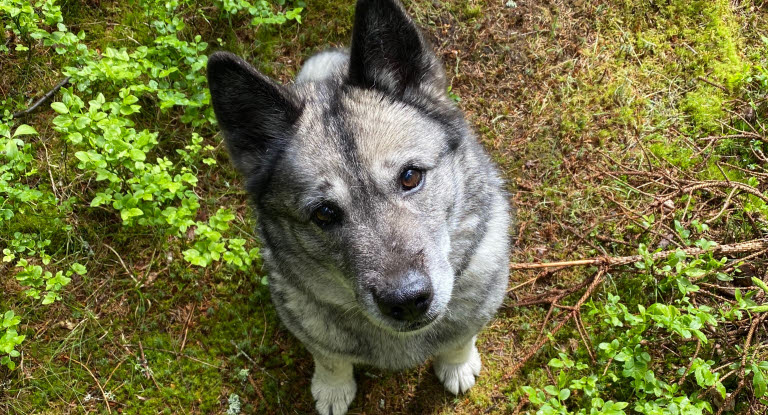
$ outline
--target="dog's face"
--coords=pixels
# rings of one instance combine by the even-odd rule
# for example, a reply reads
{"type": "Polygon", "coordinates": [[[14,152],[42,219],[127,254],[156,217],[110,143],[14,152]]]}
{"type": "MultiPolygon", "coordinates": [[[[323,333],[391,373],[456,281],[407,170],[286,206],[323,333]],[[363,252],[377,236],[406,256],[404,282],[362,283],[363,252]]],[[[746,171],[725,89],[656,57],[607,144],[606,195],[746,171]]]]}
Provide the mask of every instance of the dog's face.
{"type": "Polygon", "coordinates": [[[417,29],[398,4],[382,0],[368,2],[357,10],[348,72],[344,79],[299,85],[293,90],[282,87],[233,55],[218,53],[210,57],[208,72],[213,105],[234,163],[247,179],[247,186],[257,208],[262,234],[270,243],[275,261],[290,261],[310,279],[319,272],[334,276],[334,284],[355,294],[355,300],[369,317],[398,332],[420,329],[444,314],[452,294],[455,270],[450,260],[451,246],[450,233],[458,186],[452,186],[454,168],[460,161],[466,126],[460,113],[445,95],[445,79],[441,66],[417,29]]]}

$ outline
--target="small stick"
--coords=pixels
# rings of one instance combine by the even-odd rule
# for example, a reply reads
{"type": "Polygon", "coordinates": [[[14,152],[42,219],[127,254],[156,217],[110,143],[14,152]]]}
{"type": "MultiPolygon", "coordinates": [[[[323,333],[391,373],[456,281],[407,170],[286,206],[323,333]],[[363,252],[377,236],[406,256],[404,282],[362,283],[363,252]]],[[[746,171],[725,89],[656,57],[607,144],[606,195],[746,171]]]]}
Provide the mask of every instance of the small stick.
{"type": "Polygon", "coordinates": [[[139,283],[138,282],[133,273],[129,269],[117,251],[109,245],[105,243],[104,246],[106,247],[110,250],[116,255],[124,269],[135,283],[139,283]]]}
{"type": "Polygon", "coordinates": [[[248,375],[248,380],[254,389],[255,392],[258,396],[263,402],[267,402],[263,395],[256,383],[251,375],[248,375]]]}
{"type": "Polygon", "coordinates": [[[245,358],[253,364],[257,366],[258,366],[257,362],[253,359],[235,343],[234,340],[230,340],[230,343],[235,347],[239,354],[243,355],[245,358]]]}
{"type": "Polygon", "coordinates": [[[126,359],[122,359],[118,364],[111,372],[109,376],[105,382],[104,386],[106,386],[110,381],[112,377],[116,371],[123,363],[126,359]]]}
{"type": "Polygon", "coordinates": [[[593,259],[588,259],[568,261],[557,262],[547,263],[510,263],[510,269],[534,269],[545,268],[564,267],[568,267],[586,265],[595,265],[607,260],[604,258],[595,258],[593,259]]]}
{"type": "Polygon", "coordinates": [[[728,93],[730,92],[727,88],[708,79],[701,76],[698,76],[696,79],[700,81],[704,82],[725,92],[728,93]]]}
{"type": "Polygon", "coordinates": [[[678,382],[678,386],[680,386],[684,383],[685,379],[690,372],[691,369],[693,364],[699,353],[701,348],[701,342],[702,341],[698,340],[695,352],[686,370],[679,380],[678,382]]]}
{"type": "MultiPolygon", "coordinates": [[[[636,262],[643,260],[643,256],[638,255],[633,256],[615,257],[601,257],[589,259],[546,263],[514,263],[510,264],[510,269],[515,270],[578,266],[589,265],[606,266],[610,267],[624,265],[636,262]]],[[[729,245],[723,245],[717,244],[709,250],[693,247],[681,250],[688,255],[697,255],[709,252],[727,254],[760,251],[768,248],[768,238],[761,238],[753,240],[729,245]]],[[[668,250],[654,253],[650,256],[654,260],[662,259],[673,253],[677,252],[677,250],[668,250]]]]}
{"type": "Polygon", "coordinates": [[[529,400],[527,396],[522,396],[524,397],[521,397],[519,402],[513,411],[512,415],[518,415],[524,406],[529,403],[529,400]]]}
{"type": "MultiPolygon", "coordinates": [[[[179,357],[183,357],[204,365],[217,369],[222,370],[225,368],[223,367],[214,365],[186,354],[180,353],[172,350],[157,348],[148,347],[147,350],[151,350],[166,353],[173,354],[179,357]]],[[[134,344],[127,344],[123,346],[126,347],[126,350],[133,355],[127,347],[138,347],[134,344]]]]}
{"type": "Polygon", "coordinates": [[[243,356],[249,361],[266,375],[273,379],[274,380],[276,380],[274,376],[270,374],[267,370],[262,367],[244,351],[240,348],[234,340],[230,340],[230,344],[231,344],[235,347],[238,352],[238,355],[242,355],[243,356]]]}
{"type": "Polygon", "coordinates": [[[745,375],[747,358],[753,335],[757,326],[765,319],[768,314],[763,314],[755,318],[754,318],[750,326],[747,338],[744,344],[744,349],[739,376],[740,379],[736,389],[729,395],[727,397],[718,411],[716,415],[721,415],[722,413],[731,403],[744,387],[746,382],[745,375]]]}
{"type": "Polygon", "coordinates": [[[554,305],[563,298],[568,296],[587,286],[588,282],[584,281],[577,285],[567,289],[556,289],[549,292],[523,299],[514,304],[510,307],[518,307],[542,304],[550,304],[554,305]]]}
{"type": "Polygon", "coordinates": [[[714,141],[722,139],[755,139],[765,141],[766,139],[760,135],[755,133],[749,132],[745,132],[741,134],[736,134],[717,136],[710,136],[698,139],[704,141],[714,141]]]}
{"type": "MultiPolygon", "coordinates": [[[[708,224],[713,222],[719,218],[726,210],[730,204],[731,199],[735,193],[738,189],[735,188],[734,187],[728,195],[721,209],[716,215],[709,219],[704,222],[708,224]]],[[[690,202],[690,197],[689,200],[690,202]]]]}
{"type": "Polygon", "coordinates": [[[52,97],[57,91],[68,83],[69,83],[71,77],[67,76],[52,89],[49,91],[29,108],[15,113],[13,114],[13,118],[18,118],[22,116],[26,115],[30,113],[36,109],[41,105],[52,97]]]}
{"type": "Polygon", "coordinates": [[[541,274],[539,274],[534,277],[527,280],[507,290],[509,294],[510,293],[524,286],[534,282],[538,279],[539,279],[541,274]]]}
{"type": "Polygon", "coordinates": [[[188,331],[191,320],[195,310],[195,306],[194,303],[190,311],[184,327],[183,338],[180,348],[180,352],[183,352],[184,348],[186,344],[188,331]]]}
{"type": "Polygon", "coordinates": [[[596,364],[596,358],[592,350],[588,341],[588,333],[587,333],[582,320],[580,312],[577,308],[576,314],[574,317],[574,321],[578,330],[578,331],[591,360],[592,364],[596,364]]]}
{"type": "Polygon", "coordinates": [[[145,370],[145,376],[151,379],[159,392],[161,389],[154,376],[151,368],[149,368],[147,359],[146,359],[142,343],[143,342],[139,341],[139,347],[141,355],[141,360],[140,364],[145,370]]]}
{"type": "Polygon", "coordinates": [[[768,248],[764,250],[758,251],[733,261],[728,267],[723,270],[724,273],[729,273],[738,265],[740,266],[749,260],[762,255],[768,252],[768,248]]]}
{"type": "Polygon", "coordinates": [[[717,181],[705,181],[701,182],[695,182],[665,197],[657,199],[651,206],[658,206],[662,205],[679,194],[689,193],[696,190],[711,188],[736,188],[746,192],[752,194],[767,203],[768,203],[768,198],[757,189],[741,182],[717,181]]]}
{"type": "MultiPolygon", "coordinates": [[[[584,303],[592,294],[597,287],[603,280],[606,268],[605,267],[601,267],[585,292],[575,305],[573,310],[549,333],[554,336],[567,322],[575,317],[584,303]]],[[[538,352],[549,339],[548,337],[545,337],[532,346],[524,356],[521,361],[517,363],[505,377],[508,378],[515,374],[520,368],[538,352]]]]}
{"type": "Polygon", "coordinates": [[[101,393],[109,413],[111,414],[111,410],[108,399],[105,392],[100,383],[91,370],[85,365],[77,360],[71,358],[65,355],[64,358],[72,361],[78,364],[86,370],[96,383],[98,388],[101,393]]]}

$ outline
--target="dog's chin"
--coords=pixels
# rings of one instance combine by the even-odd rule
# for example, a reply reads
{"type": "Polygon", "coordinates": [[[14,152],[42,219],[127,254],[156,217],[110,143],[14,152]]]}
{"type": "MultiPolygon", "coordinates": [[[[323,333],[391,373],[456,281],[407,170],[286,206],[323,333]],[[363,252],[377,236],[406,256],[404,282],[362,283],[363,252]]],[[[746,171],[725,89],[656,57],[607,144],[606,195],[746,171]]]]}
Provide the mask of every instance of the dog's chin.
{"type": "Polygon", "coordinates": [[[434,315],[428,315],[419,320],[412,322],[408,322],[398,321],[393,319],[389,319],[384,323],[396,331],[402,333],[407,333],[416,332],[427,328],[438,320],[439,320],[440,315],[436,314],[434,315]]]}
{"type": "Polygon", "coordinates": [[[416,332],[428,328],[442,317],[443,313],[433,312],[428,313],[419,320],[411,322],[397,320],[387,316],[383,315],[376,310],[375,312],[369,308],[363,307],[366,311],[363,313],[371,322],[380,327],[389,329],[396,332],[403,333],[409,333],[416,332]]]}

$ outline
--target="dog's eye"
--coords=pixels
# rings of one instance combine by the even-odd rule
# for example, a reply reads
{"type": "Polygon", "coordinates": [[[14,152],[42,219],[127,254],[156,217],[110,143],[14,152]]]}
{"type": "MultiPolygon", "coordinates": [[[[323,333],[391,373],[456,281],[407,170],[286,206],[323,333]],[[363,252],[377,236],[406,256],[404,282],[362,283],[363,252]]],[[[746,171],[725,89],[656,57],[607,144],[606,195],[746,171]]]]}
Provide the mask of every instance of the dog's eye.
{"type": "Polygon", "coordinates": [[[338,209],[332,206],[327,204],[323,204],[313,211],[312,216],[313,221],[318,225],[322,227],[328,226],[338,221],[340,217],[340,213],[338,209]]]}
{"type": "Polygon", "coordinates": [[[423,171],[415,168],[407,168],[401,173],[400,178],[400,182],[402,189],[407,191],[413,189],[417,187],[422,183],[423,177],[423,171]]]}

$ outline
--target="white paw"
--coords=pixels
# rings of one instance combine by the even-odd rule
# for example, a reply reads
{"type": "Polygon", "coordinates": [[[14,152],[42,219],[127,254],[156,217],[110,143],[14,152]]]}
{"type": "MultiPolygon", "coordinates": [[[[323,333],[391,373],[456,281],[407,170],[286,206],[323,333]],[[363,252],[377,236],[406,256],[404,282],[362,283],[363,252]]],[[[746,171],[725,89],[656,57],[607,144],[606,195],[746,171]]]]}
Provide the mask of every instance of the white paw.
{"type": "Polygon", "coordinates": [[[316,402],[316,408],[319,414],[324,415],[345,415],[349,405],[355,397],[356,391],[356,386],[353,376],[346,379],[329,379],[325,376],[319,376],[317,371],[313,377],[311,388],[311,392],[316,402]]]}
{"type": "Polygon", "coordinates": [[[479,375],[482,365],[479,353],[473,345],[469,357],[465,362],[459,363],[446,363],[437,358],[434,365],[436,374],[439,379],[447,390],[455,395],[468,391],[475,383],[475,377],[479,375]]]}

